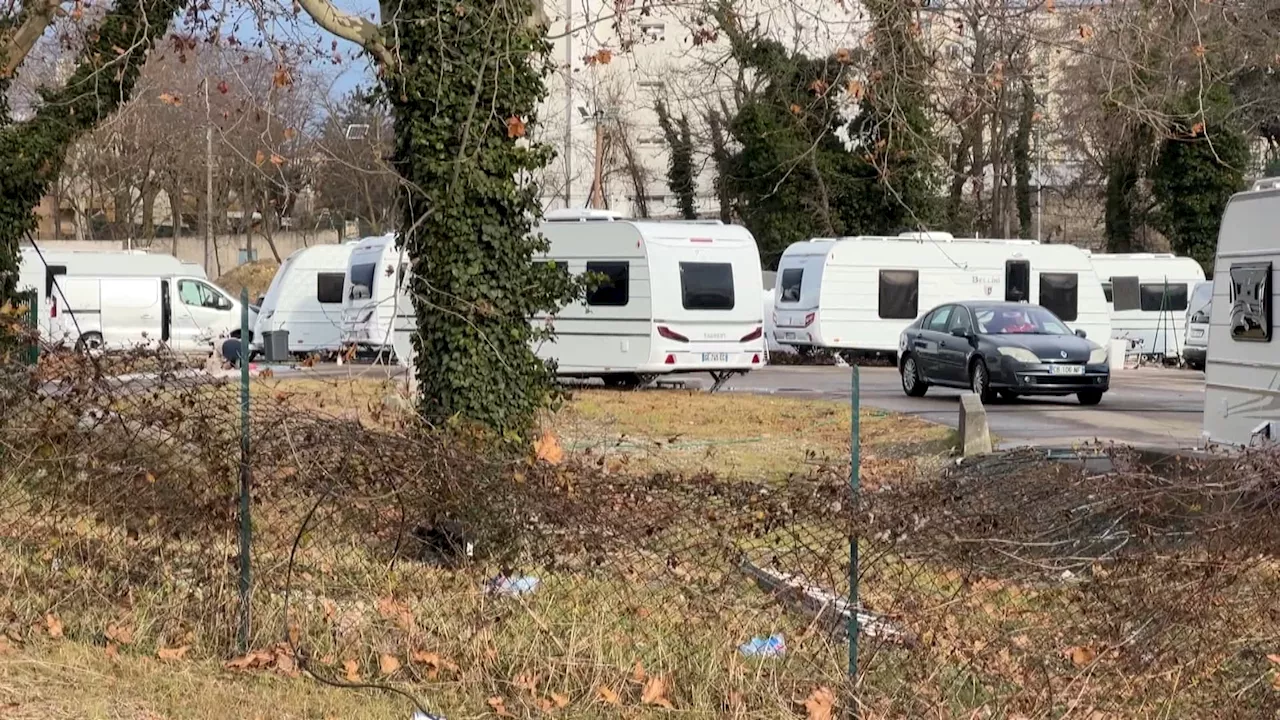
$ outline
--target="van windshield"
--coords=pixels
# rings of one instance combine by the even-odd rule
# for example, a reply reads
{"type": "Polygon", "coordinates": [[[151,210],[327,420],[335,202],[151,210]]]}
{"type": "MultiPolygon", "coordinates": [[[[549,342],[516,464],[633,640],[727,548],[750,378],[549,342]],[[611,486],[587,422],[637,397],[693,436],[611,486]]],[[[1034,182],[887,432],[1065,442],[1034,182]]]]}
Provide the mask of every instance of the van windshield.
{"type": "Polygon", "coordinates": [[[353,265],[350,272],[351,284],[349,299],[367,299],[372,297],[372,292],[376,271],[376,263],[353,265]]]}

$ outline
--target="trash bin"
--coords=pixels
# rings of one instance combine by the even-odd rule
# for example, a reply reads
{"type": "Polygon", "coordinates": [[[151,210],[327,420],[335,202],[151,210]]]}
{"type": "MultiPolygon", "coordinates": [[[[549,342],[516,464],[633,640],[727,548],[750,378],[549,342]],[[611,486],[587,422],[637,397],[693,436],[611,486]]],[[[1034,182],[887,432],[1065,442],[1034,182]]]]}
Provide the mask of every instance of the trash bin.
{"type": "Polygon", "coordinates": [[[274,330],[263,332],[263,353],[267,362],[283,362],[289,360],[289,347],[288,342],[289,334],[288,330],[274,330]]]}

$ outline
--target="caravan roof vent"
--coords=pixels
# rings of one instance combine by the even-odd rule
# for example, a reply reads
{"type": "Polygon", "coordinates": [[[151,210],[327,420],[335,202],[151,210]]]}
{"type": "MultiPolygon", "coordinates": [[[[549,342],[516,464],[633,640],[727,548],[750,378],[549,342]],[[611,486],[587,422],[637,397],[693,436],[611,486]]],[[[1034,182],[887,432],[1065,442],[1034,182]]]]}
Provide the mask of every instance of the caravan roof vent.
{"type": "Polygon", "coordinates": [[[945,232],[924,231],[926,232],[906,232],[900,233],[897,237],[903,239],[942,241],[950,241],[955,239],[952,234],[945,232]]]}
{"type": "Polygon", "coordinates": [[[609,221],[624,220],[627,216],[614,211],[590,208],[567,208],[550,211],[544,214],[544,222],[568,222],[609,221]]]}
{"type": "Polygon", "coordinates": [[[1259,179],[1254,182],[1251,188],[1252,191],[1269,190],[1280,189],[1280,177],[1269,177],[1259,179]]]}

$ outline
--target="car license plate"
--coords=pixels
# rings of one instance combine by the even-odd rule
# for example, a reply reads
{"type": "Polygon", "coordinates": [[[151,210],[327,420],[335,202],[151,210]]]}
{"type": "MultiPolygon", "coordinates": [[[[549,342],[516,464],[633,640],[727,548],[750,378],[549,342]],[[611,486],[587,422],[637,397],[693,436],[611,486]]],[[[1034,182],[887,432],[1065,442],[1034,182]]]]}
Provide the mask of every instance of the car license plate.
{"type": "Polygon", "coordinates": [[[795,339],[796,335],[796,333],[795,332],[787,331],[788,332],[784,332],[784,337],[787,339],[795,339]]]}
{"type": "Polygon", "coordinates": [[[1193,329],[1191,332],[1191,337],[1196,338],[1203,337],[1204,333],[1203,329],[1193,329]]]}
{"type": "Polygon", "coordinates": [[[702,353],[702,361],[705,363],[717,363],[715,362],[723,363],[728,362],[729,357],[727,353],[702,353]]]}
{"type": "Polygon", "coordinates": [[[1050,375],[1083,375],[1085,368],[1081,365],[1050,365],[1050,375]]]}

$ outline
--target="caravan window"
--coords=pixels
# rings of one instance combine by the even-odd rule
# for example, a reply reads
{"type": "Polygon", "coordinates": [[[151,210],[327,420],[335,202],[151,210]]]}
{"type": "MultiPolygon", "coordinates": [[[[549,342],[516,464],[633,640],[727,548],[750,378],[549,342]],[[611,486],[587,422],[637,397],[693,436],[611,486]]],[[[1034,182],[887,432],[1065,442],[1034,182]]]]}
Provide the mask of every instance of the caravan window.
{"type": "Polygon", "coordinates": [[[585,303],[590,306],[612,306],[616,307],[627,306],[629,299],[629,262],[587,262],[586,267],[587,274],[597,274],[605,276],[598,287],[588,292],[585,303]]]}
{"type": "Polygon", "coordinates": [[[728,263],[712,263],[680,262],[680,268],[683,308],[693,310],[732,310],[735,305],[735,298],[732,265],[728,263]]]}
{"type": "Polygon", "coordinates": [[[1113,303],[1113,288],[1112,283],[1108,282],[1102,283],[1102,288],[1104,293],[1105,299],[1107,303],[1113,303]]]}
{"type": "Polygon", "coordinates": [[[1272,264],[1268,262],[1254,263],[1233,264],[1230,269],[1229,299],[1232,304],[1229,317],[1230,334],[1235,341],[1270,342],[1272,326],[1272,264]]]}
{"type": "Polygon", "coordinates": [[[1140,309],[1145,312],[1155,312],[1168,311],[1185,312],[1187,307],[1188,295],[1186,283],[1171,284],[1159,283],[1143,283],[1140,287],[1140,309]]]}
{"type": "Polygon", "coordinates": [[[1011,302],[1028,302],[1030,298],[1030,262],[1023,260],[1011,260],[1006,262],[1005,289],[1005,300],[1011,302]]]}
{"type": "Polygon", "coordinates": [[[919,272],[914,270],[880,270],[879,277],[878,315],[882,319],[914,319],[918,314],[918,302],[919,272]]]}
{"type": "Polygon", "coordinates": [[[350,272],[351,287],[349,299],[367,299],[372,297],[372,291],[376,270],[376,263],[352,265],[350,272]]]}
{"type": "Polygon", "coordinates": [[[1053,313],[1062,320],[1068,322],[1074,322],[1078,315],[1078,276],[1074,273],[1040,273],[1040,280],[1039,304],[1053,313]]]}
{"type": "Polygon", "coordinates": [[[800,302],[804,268],[793,268],[784,270],[781,276],[780,291],[778,295],[778,302],[783,303],[795,303],[800,302]]]}
{"type": "Polygon", "coordinates": [[[317,299],[319,303],[338,304],[343,303],[343,296],[342,292],[345,277],[343,273],[317,273],[317,299]]]}

